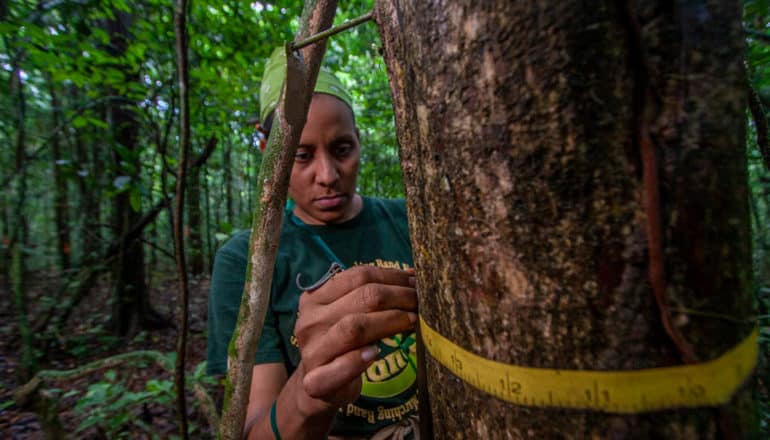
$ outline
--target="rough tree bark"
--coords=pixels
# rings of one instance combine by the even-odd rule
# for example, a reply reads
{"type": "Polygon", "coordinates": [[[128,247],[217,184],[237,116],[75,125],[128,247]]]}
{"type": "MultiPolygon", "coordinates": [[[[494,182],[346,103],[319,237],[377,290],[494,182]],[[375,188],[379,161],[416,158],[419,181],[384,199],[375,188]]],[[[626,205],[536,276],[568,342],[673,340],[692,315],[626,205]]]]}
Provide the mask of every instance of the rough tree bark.
{"type": "MultiPolygon", "coordinates": [[[[751,260],[744,151],[745,86],[740,3],[735,1],[651,2],[601,2],[555,1],[529,2],[469,1],[406,2],[381,0],[376,12],[393,94],[420,297],[420,313],[429,325],[458,345],[486,358],[515,365],[562,369],[625,370],[682,364],[687,361],[713,359],[743,339],[752,328],[751,260]]],[[[677,410],[621,416],[588,411],[533,408],[509,404],[466,385],[428,356],[429,394],[436,438],[716,438],[721,434],[751,437],[755,404],[749,390],[740,392],[726,408],[677,410]]]]}

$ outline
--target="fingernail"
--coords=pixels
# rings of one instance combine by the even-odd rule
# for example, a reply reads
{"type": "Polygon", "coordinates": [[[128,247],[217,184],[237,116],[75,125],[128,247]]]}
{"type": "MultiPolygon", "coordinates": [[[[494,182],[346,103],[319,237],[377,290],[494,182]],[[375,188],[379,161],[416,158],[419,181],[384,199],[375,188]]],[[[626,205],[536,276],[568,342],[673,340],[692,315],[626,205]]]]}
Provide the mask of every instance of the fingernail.
{"type": "Polygon", "coordinates": [[[408,317],[409,319],[411,324],[415,324],[417,322],[418,316],[416,313],[410,313],[412,312],[408,313],[408,317]]]}
{"type": "Polygon", "coordinates": [[[415,287],[416,285],[416,277],[412,276],[411,275],[408,279],[408,284],[409,282],[410,287],[415,287]]]}
{"type": "Polygon", "coordinates": [[[362,359],[364,362],[368,362],[375,358],[378,354],[379,352],[379,348],[377,345],[373,345],[367,347],[362,350],[361,355],[362,359]]]}

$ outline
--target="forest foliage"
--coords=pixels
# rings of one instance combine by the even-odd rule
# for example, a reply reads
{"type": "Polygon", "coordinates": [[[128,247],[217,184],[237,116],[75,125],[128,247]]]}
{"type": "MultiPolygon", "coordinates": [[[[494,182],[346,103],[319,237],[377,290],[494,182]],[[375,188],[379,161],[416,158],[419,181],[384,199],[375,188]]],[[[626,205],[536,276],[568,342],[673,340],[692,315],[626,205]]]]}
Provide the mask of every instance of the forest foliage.
{"type": "MultiPolygon", "coordinates": [[[[110,232],[106,225],[79,216],[83,197],[98,199],[104,216],[109,215],[110,198],[121,192],[129,193],[132,208],[141,213],[173,189],[173,175],[163,188],[159,179],[162,169],[175,169],[178,103],[173,28],[173,3],[150,0],[137,2],[114,1],[90,1],[12,2],[0,26],[3,48],[1,56],[3,81],[1,132],[4,146],[16,145],[20,99],[8,89],[14,69],[19,69],[25,103],[25,174],[29,188],[23,212],[33,233],[27,251],[34,252],[33,269],[56,267],[54,207],[54,169],[63,175],[71,215],[67,222],[73,236],[70,253],[75,264],[82,259],[82,235],[91,234],[108,244],[110,232]],[[139,149],[128,151],[112,139],[104,103],[118,98],[132,101],[138,122],[139,149]],[[102,23],[120,13],[131,14],[131,37],[125,54],[111,55],[109,36],[102,23]],[[141,168],[138,178],[132,178],[137,157],[141,168]],[[54,157],[52,141],[60,143],[59,157],[54,157]],[[89,191],[80,194],[76,188],[84,182],[89,191]],[[120,161],[112,161],[111,154],[118,154],[120,161]]],[[[204,249],[208,257],[234,228],[248,227],[253,202],[254,178],[259,167],[258,134],[254,127],[258,111],[259,87],[263,65],[273,48],[292,38],[302,5],[294,1],[282,6],[265,2],[232,1],[228,2],[190,2],[190,72],[192,141],[194,150],[199,153],[212,135],[218,139],[218,148],[204,168],[199,182],[207,195],[202,198],[204,249]]],[[[325,66],[337,71],[354,95],[358,123],[362,131],[363,157],[359,188],[363,193],[390,196],[402,195],[387,79],[378,49],[377,30],[372,24],[356,28],[331,40],[325,66]]],[[[167,219],[162,218],[149,229],[157,245],[170,252],[167,219]]],[[[340,22],[367,12],[372,2],[340,7],[336,20],[340,22]]],[[[11,167],[4,170],[1,185],[7,191],[20,176],[11,167]]],[[[11,200],[3,200],[3,231],[8,235],[11,200]]],[[[14,148],[4,148],[0,153],[3,164],[15,163],[14,148]]]]}
{"type": "MultiPolygon", "coordinates": [[[[161,206],[159,213],[142,231],[146,285],[153,287],[174,268],[171,212],[162,202],[173,196],[178,155],[178,90],[172,1],[149,0],[16,0],[0,2],[0,209],[0,288],[5,304],[15,304],[2,328],[3,335],[17,341],[9,347],[24,352],[30,369],[26,376],[47,365],[46,346],[69,337],[52,324],[71,304],[83,285],[95,283],[87,269],[101,262],[125,236],[115,219],[117,197],[125,197],[137,220],[161,206]],[[129,110],[135,145],[124,145],[115,107],[129,110]],[[46,279],[46,293],[34,292],[34,282],[46,279]],[[111,22],[129,23],[125,33],[116,32],[111,22]]],[[[275,47],[294,38],[302,2],[221,0],[191,3],[188,12],[192,159],[201,156],[213,139],[217,145],[210,158],[188,177],[186,248],[203,263],[197,275],[206,277],[216,249],[236,230],[248,227],[255,199],[255,181],[260,165],[259,134],[256,129],[261,75],[265,61],[275,47]]],[[[330,39],[325,62],[351,90],[363,147],[358,190],[365,195],[403,197],[391,99],[376,27],[369,22],[330,39]]],[[[766,139],[758,144],[766,117],[760,122],[747,110],[747,147],[757,300],[762,333],[763,352],[761,396],[770,378],[766,362],[770,341],[770,175],[766,139]]],[[[132,412],[149,399],[172,403],[170,382],[158,379],[147,383],[143,391],[127,392],[120,378],[111,373],[85,390],[64,391],[79,399],[77,409],[100,408],[90,418],[80,419],[80,430],[99,424],[110,437],[138,428],[132,412]],[[99,407],[99,401],[110,401],[112,406],[99,407]]],[[[757,93],[763,110],[770,108],[770,0],[744,1],[748,83],[757,93]]],[[[373,0],[340,3],[335,24],[362,15],[371,9],[373,0]]],[[[193,366],[193,381],[205,382],[200,366],[193,366]]],[[[769,409],[763,397],[763,429],[767,430],[769,409]]],[[[69,340],[73,358],[87,357],[69,340]]],[[[0,413],[14,404],[0,400],[0,413]]],[[[104,304],[103,315],[110,315],[111,304],[104,304]]]]}

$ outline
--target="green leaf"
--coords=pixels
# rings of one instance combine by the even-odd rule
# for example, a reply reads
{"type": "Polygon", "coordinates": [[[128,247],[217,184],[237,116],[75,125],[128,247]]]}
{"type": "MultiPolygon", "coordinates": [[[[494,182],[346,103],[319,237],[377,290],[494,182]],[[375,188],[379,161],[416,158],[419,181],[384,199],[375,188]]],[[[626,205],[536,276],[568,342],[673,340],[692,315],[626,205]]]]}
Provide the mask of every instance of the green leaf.
{"type": "Polygon", "coordinates": [[[173,387],[173,383],[169,380],[164,380],[150,379],[146,384],[146,388],[149,392],[158,394],[162,393],[166,393],[171,391],[173,387]]]}
{"type": "Polygon", "coordinates": [[[199,363],[196,367],[194,371],[194,375],[192,375],[196,378],[199,378],[205,375],[206,365],[207,365],[206,361],[204,361],[199,363]]]}
{"type": "Polygon", "coordinates": [[[81,116],[77,116],[72,120],[72,124],[74,128],[81,128],[87,125],[89,121],[85,118],[81,116]]]}
{"type": "Polygon", "coordinates": [[[6,22],[0,22],[0,34],[7,35],[9,36],[16,33],[18,30],[18,25],[6,22]]]}
{"type": "Polygon", "coordinates": [[[132,208],[135,212],[141,212],[141,191],[136,187],[132,187],[130,191],[129,200],[130,204],[132,208]]]}
{"type": "Polygon", "coordinates": [[[109,128],[108,124],[104,121],[100,119],[90,117],[88,118],[87,119],[88,123],[99,128],[105,129],[109,128]]]}
{"type": "Polygon", "coordinates": [[[75,431],[77,433],[87,429],[95,425],[100,424],[104,421],[102,416],[96,414],[92,414],[92,415],[88,417],[79,425],[75,431]]]}

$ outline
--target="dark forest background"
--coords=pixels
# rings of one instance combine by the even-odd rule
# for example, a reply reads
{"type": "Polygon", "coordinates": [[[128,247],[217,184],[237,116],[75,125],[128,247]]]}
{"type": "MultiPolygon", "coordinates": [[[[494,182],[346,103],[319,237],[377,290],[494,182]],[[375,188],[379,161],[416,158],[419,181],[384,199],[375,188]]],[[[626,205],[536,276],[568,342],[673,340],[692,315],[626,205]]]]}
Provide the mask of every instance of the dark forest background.
{"type": "MultiPolygon", "coordinates": [[[[175,357],[177,294],[173,238],[173,205],[179,156],[179,107],[173,2],[152,0],[51,0],[47,1],[1,0],[0,5],[0,316],[0,432],[19,439],[62,430],[86,438],[164,438],[176,435],[172,370],[175,357]],[[154,354],[46,386],[29,402],[15,404],[11,393],[41,370],[64,370],[134,350],[154,350],[154,354]]],[[[195,387],[204,387],[216,396],[218,384],[203,374],[208,278],[215,251],[235,230],[250,227],[260,157],[257,124],[262,67],[273,48],[293,38],[302,6],[300,2],[230,1],[191,2],[188,12],[191,144],[192,148],[185,187],[184,237],[190,285],[189,395],[192,436],[206,436],[211,431],[195,387]]],[[[766,112],[770,105],[770,1],[745,1],[746,65],[751,88],[746,107],[748,135],[746,149],[750,179],[756,291],[763,348],[759,385],[764,432],[769,430],[767,353],[770,340],[770,158],[766,112]]],[[[390,93],[376,28],[371,22],[331,38],[324,65],[336,72],[353,94],[362,144],[362,164],[358,183],[361,194],[389,197],[403,196],[390,93]]],[[[335,24],[362,15],[372,8],[372,0],[340,3],[335,24]]]]}

